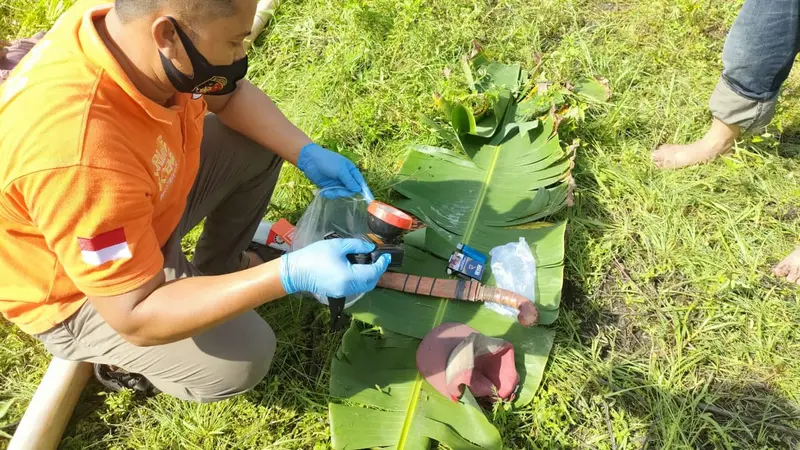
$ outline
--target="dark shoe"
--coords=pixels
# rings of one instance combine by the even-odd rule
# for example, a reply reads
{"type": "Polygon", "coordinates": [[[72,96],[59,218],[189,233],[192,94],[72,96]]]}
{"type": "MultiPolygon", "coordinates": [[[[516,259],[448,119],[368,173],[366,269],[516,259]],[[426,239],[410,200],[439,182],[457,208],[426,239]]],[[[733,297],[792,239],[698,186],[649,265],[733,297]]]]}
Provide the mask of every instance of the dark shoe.
{"type": "Polygon", "coordinates": [[[124,389],[131,389],[137,394],[149,397],[159,394],[161,391],[154,386],[143,375],[131,373],[121,369],[102,364],[94,364],[94,373],[97,380],[105,387],[113,392],[118,392],[124,389]]]}
{"type": "Polygon", "coordinates": [[[264,245],[256,242],[250,242],[247,250],[255,253],[265,263],[279,258],[284,252],[280,250],[270,247],[264,245]]]}

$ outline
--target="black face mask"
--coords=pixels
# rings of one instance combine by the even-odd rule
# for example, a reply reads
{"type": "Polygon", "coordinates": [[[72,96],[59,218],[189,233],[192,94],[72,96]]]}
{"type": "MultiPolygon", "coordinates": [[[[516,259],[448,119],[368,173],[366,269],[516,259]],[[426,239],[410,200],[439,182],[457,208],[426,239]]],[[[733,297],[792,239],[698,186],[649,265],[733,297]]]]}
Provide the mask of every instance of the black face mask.
{"type": "Polygon", "coordinates": [[[224,95],[233,92],[236,88],[236,83],[245,77],[248,67],[248,61],[247,56],[236,61],[229,65],[218,66],[210,64],[206,58],[200,53],[189,38],[179,26],[174,18],[168,17],[173,24],[189,58],[193,69],[193,76],[190,77],[180,71],[159,51],[161,61],[165,72],[171,83],[179,92],[200,95],[224,95]]]}

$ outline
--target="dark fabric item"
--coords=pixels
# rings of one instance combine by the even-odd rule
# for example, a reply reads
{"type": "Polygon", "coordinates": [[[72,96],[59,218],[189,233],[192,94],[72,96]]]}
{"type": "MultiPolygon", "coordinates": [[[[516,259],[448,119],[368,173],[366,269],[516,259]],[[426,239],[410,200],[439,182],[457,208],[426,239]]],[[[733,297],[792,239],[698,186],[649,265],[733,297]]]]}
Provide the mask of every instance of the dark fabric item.
{"type": "Polygon", "coordinates": [[[286,252],[255,242],[251,242],[246,250],[253,252],[264,262],[268,262],[279,258],[286,252]]]}
{"type": "Polygon", "coordinates": [[[519,377],[514,360],[514,350],[512,344],[501,339],[489,337],[466,325],[457,323],[444,323],[427,334],[419,346],[416,356],[418,370],[437,391],[456,402],[463,393],[463,386],[467,386],[476,398],[485,401],[495,401],[498,397],[507,400],[512,400],[519,384],[519,377]]]}
{"type": "MultiPolygon", "coordinates": [[[[177,398],[202,402],[222,400],[247,391],[261,381],[269,369],[276,345],[276,338],[270,326],[254,311],[249,311],[195,337],[164,345],[148,347],[138,347],[126,341],[107,324],[88,301],[78,312],[56,327],[36,336],[52,354],[66,360],[85,361],[114,366],[135,375],[142,375],[158,389],[177,398]]],[[[223,125],[215,115],[206,116],[200,167],[181,222],[175,232],[162,249],[165,260],[164,272],[168,281],[186,277],[233,272],[247,266],[246,250],[265,212],[276,183],[282,160],[272,153],[223,125]],[[194,263],[187,259],[181,248],[181,238],[205,217],[205,230],[196,248],[194,263]]],[[[138,377],[133,376],[121,382],[139,381],[138,377]]]]}
{"type": "Polygon", "coordinates": [[[215,275],[233,272],[248,266],[248,259],[243,253],[251,243],[257,228],[265,214],[278,179],[283,162],[281,158],[221,123],[215,115],[208,114],[204,124],[204,135],[201,147],[201,164],[195,185],[190,193],[186,211],[179,228],[181,236],[185,235],[205,218],[203,231],[197,243],[192,263],[205,275],[215,275]]]}
{"type": "Polygon", "coordinates": [[[237,82],[245,77],[248,69],[248,60],[247,55],[231,64],[219,66],[210,64],[206,58],[198,51],[191,40],[172,17],[168,17],[174,26],[192,66],[193,73],[190,77],[178,70],[169,59],[159,52],[160,59],[164,70],[174,88],[180,92],[198,95],[223,95],[232,93],[236,88],[237,82]]]}
{"type": "Polygon", "coordinates": [[[7,79],[10,73],[27,53],[33,48],[36,43],[44,37],[45,32],[40,32],[30,38],[13,41],[8,47],[4,49],[5,55],[3,56],[0,52],[0,84],[7,79]]]}
{"type": "Polygon", "coordinates": [[[94,364],[94,373],[96,380],[102,384],[107,389],[113,392],[118,392],[124,389],[130,389],[139,395],[150,397],[157,395],[161,392],[156,388],[143,376],[139,374],[135,374],[103,364],[94,364]]]}

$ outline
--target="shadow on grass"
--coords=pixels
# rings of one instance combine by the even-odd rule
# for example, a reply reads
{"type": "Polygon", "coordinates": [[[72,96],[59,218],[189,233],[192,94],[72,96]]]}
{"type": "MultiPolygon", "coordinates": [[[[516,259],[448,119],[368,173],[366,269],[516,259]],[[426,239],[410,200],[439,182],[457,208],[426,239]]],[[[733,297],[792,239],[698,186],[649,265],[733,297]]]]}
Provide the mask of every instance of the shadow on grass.
{"type": "Polygon", "coordinates": [[[632,415],[649,419],[651,425],[639,449],[664,448],[682,441],[692,442],[696,448],[708,449],[746,445],[751,447],[794,448],[800,444],[800,407],[764,384],[743,381],[738,384],[712,381],[696,390],[672,392],[657,387],[658,380],[646,380],[626,372],[623,367],[612,371],[614,381],[598,378],[589,383],[588,388],[605,397],[605,402],[616,409],[622,408],[632,415]]]}
{"type": "MultiPolygon", "coordinates": [[[[649,428],[643,436],[636,440],[626,442],[640,449],[672,448],[688,444],[701,449],[726,448],[796,448],[800,443],[800,406],[766,383],[755,380],[721,381],[711,377],[692,383],[692,388],[668,389],[664,387],[671,375],[667,373],[653,373],[642,357],[649,358],[648,353],[656,350],[635,311],[617,303],[610,291],[599,294],[612,298],[611,307],[606,309],[597,307],[575,283],[565,280],[563,305],[575,314],[572,319],[577,320],[579,339],[562,339],[556,344],[577,349],[587,349],[599,334],[613,330],[615,338],[601,346],[595,362],[604,367],[605,374],[591,376],[582,388],[582,398],[591,400],[599,410],[609,430],[607,435],[612,449],[621,448],[612,436],[612,430],[618,431],[614,418],[628,416],[627,422],[649,423],[649,428]]],[[[611,271],[605,284],[613,286],[615,276],[611,271]]]]}

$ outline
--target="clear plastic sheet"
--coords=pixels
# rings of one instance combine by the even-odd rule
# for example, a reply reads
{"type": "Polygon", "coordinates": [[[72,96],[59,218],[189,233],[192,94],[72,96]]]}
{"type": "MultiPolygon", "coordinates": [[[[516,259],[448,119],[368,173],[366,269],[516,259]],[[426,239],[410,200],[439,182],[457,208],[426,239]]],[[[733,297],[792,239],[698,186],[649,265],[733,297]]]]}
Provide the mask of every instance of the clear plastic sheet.
{"type": "MultiPolygon", "coordinates": [[[[491,268],[497,287],[508,290],[524,296],[535,303],[536,263],[529,246],[524,238],[520,238],[518,242],[512,242],[505,245],[493,248],[490,252],[491,260],[491,268]]],[[[484,306],[505,316],[516,317],[518,313],[516,309],[501,304],[486,302],[484,306]]]]}
{"type": "MultiPolygon", "coordinates": [[[[367,204],[361,195],[349,196],[341,196],[341,190],[334,188],[320,190],[296,225],[291,251],[295,251],[305,247],[315,242],[323,240],[328,233],[333,232],[344,238],[356,237],[360,235],[364,235],[368,232],[367,221],[367,204]]],[[[361,298],[363,294],[346,297],[345,308],[349,307],[361,298]]],[[[314,298],[321,303],[328,305],[327,296],[312,294],[314,298]]]]}

